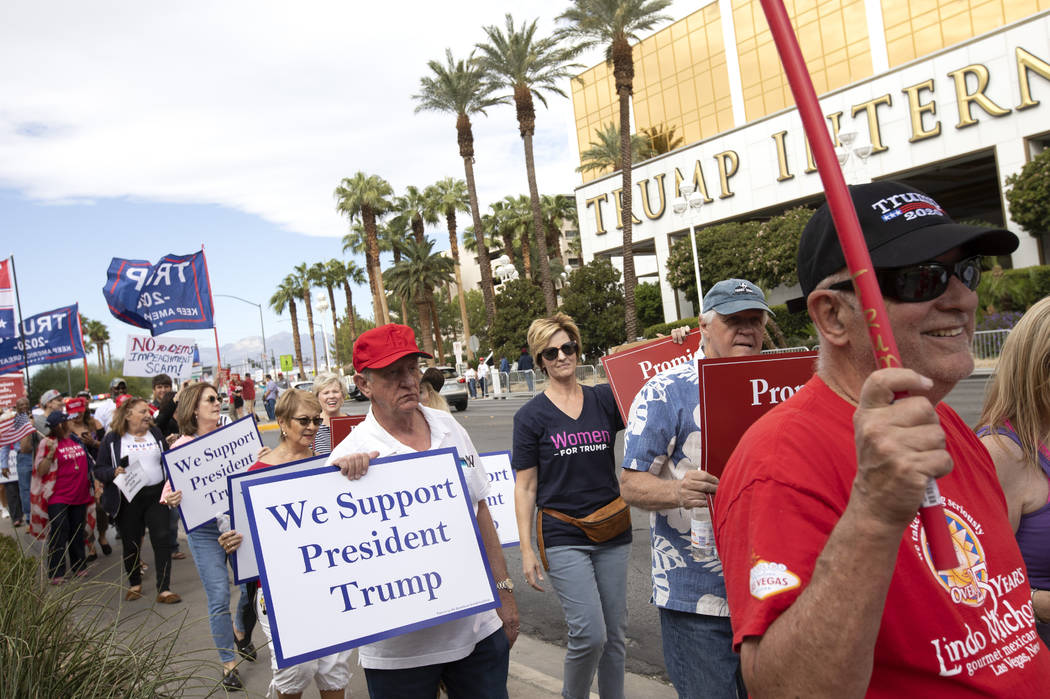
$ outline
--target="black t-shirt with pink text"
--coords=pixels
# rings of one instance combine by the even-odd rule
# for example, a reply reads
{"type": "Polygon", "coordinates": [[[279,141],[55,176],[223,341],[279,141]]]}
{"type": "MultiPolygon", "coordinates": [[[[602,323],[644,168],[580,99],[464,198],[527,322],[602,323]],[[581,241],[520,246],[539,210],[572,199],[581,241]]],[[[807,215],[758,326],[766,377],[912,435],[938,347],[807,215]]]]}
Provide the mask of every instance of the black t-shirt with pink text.
{"type": "MultiPolygon", "coordinates": [[[[573,517],[584,517],[615,499],[619,494],[618,470],[615,461],[614,448],[616,433],[625,427],[609,385],[583,386],[583,410],[575,420],[557,408],[544,393],[537,394],[515,414],[512,465],[516,471],[537,468],[537,506],[554,509],[573,517]]],[[[565,545],[594,545],[579,528],[544,514],[543,523],[544,543],[546,547],[565,545]]],[[[605,546],[631,542],[631,531],[607,541],[605,546]]]]}

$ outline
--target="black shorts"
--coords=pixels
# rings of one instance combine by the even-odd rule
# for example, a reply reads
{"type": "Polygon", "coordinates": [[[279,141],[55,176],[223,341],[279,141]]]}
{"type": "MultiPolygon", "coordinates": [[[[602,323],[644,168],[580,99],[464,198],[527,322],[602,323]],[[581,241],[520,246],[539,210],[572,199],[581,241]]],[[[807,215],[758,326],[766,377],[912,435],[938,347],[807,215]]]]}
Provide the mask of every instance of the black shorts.
{"type": "Polygon", "coordinates": [[[241,396],[235,396],[233,404],[236,409],[243,407],[244,401],[241,396]]]}

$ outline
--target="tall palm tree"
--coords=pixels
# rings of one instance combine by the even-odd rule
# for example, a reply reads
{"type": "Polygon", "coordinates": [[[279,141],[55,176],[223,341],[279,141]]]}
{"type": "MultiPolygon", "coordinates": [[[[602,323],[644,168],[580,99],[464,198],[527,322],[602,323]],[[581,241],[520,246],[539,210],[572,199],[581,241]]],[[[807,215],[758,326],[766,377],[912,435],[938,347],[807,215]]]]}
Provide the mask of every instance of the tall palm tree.
{"type": "Polygon", "coordinates": [[[318,366],[315,335],[312,306],[312,289],[315,283],[310,269],[305,262],[295,266],[293,273],[298,280],[300,293],[307,312],[308,330],[312,348],[313,369],[314,375],[316,375],[318,366]]]}
{"type": "Polygon", "coordinates": [[[501,226],[504,239],[512,244],[517,240],[518,256],[521,260],[526,278],[533,280],[533,270],[531,248],[531,241],[535,239],[533,215],[530,198],[524,195],[520,195],[516,197],[508,195],[502,201],[492,205],[494,212],[498,211],[497,216],[501,226]],[[496,204],[503,204],[498,210],[496,204]]]}
{"type": "Polygon", "coordinates": [[[463,335],[463,343],[466,350],[468,361],[474,359],[474,354],[469,345],[470,330],[462,281],[457,232],[457,211],[470,211],[470,199],[465,181],[446,177],[427,187],[425,192],[438,210],[444,213],[450,242],[450,251],[454,265],[455,279],[457,289],[463,335]]]}
{"type": "Polygon", "coordinates": [[[672,18],[660,13],[671,4],[671,0],[573,0],[571,6],[557,18],[566,23],[565,34],[576,42],[577,49],[583,49],[598,45],[606,45],[606,61],[612,64],[619,105],[621,167],[622,184],[621,193],[623,215],[623,264],[625,303],[625,326],[627,339],[637,337],[637,319],[635,301],[635,290],[637,280],[633,255],[632,218],[630,119],[630,102],[633,89],[634,67],[631,40],[638,41],[638,34],[672,18]]]}
{"type": "MultiPolygon", "coordinates": [[[[109,370],[106,362],[106,356],[105,347],[110,338],[108,329],[102,321],[89,320],[88,325],[87,332],[99,355],[99,366],[101,371],[106,372],[109,370]]],[[[113,360],[110,356],[110,364],[113,360]]]]}
{"type": "Polygon", "coordinates": [[[452,259],[433,252],[434,242],[426,238],[422,244],[413,240],[406,243],[404,259],[386,272],[387,281],[392,289],[397,289],[398,293],[415,302],[419,316],[419,323],[425,351],[430,355],[435,355],[433,334],[431,330],[433,323],[431,313],[432,309],[427,300],[427,293],[437,287],[453,281],[454,265],[452,259]]]}
{"type": "Polygon", "coordinates": [[[558,194],[556,195],[542,195],[541,204],[544,216],[545,231],[547,238],[548,246],[553,246],[556,251],[556,256],[564,269],[565,261],[561,246],[561,229],[566,221],[577,222],[577,210],[574,196],[558,194]]]}
{"type": "Polygon", "coordinates": [[[300,374],[304,379],[306,375],[303,363],[301,341],[299,329],[296,302],[301,296],[299,282],[295,276],[290,274],[283,279],[269,301],[269,305],[279,315],[283,314],[286,307],[288,308],[293,332],[293,347],[300,374]]]}
{"type": "MultiPolygon", "coordinates": [[[[326,289],[329,301],[329,306],[332,316],[332,321],[333,335],[338,331],[337,318],[334,296],[334,286],[338,283],[338,279],[333,277],[331,269],[328,265],[329,261],[323,262],[317,262],[310,266],[309,273],[315,287],[322,287],[326,289]]],[[[339,359],[338,344],[336,341],[335,346],[335,357],[337,366],[341,366],[339,359]]]]}
{"type": "MultiPolygon", "coordinates": [[[[621,143],[620,130],[616,123],[610,122],[603,127],[595,131],[596,140],[590,142],[589,147],[580,153],[581,166],[577,168],[577,172],[586,172],[594,170],[602,171],[606,170],[615,171],[620,169],[621,157],[620,147],[621,143]]],[[[630,139],[632,152],[632,161],[639,160],[649,157],[652,150],[648,138],[639,134],[632,134],[630,139]]]]}
{"type": "Polygon", "coordinates": [[[657,124],[641,129],[641,134],[648,142],[650,153],[646,158],[670,152],[684,145],[684,137],[676,134],[676,129],[675,125],[657,124]]]}
{"type": "MultiPolygon", "coordinates": [[[[560,47],[559,36],[541,38],[537,37],[537,20],[522,24],[520,28],[515,28],[512,16],[508,13],[505,17],[505,32],[493,24],[484,28],[488,41],[478,46],[481,53],[479,61],[488,72],[492,82],[511,91],[524,148],[530,199],[535,231],[542,231],[542,217],[536,177],[532,142],[535,131],[534,95],[546,108],[546,92],[568,97],[558,83],[572,77],[572,71],[583,66],[571,62],[576,50],[560,47]]],[[[542,236],[538,236],[539,262],[542,289],[548,315],[555,312],[557,303],[550,271],[546,242],[542,236]]]]}
{"type": "Polygon", "coordinates": [[[353,304],[351,284],[365,284],[365,273],[353,260],[345,262],[335,259],[329,260],[328,264],[333,273],[333,277],[338,279],[338,283],[342,285],[345,295],[347,310],[347,316],[350,326],[350,338],[351,346],[356,337],[356,314],[353,304]]]}
{"type": "Polygon", "coordinates": [[[492,95],[496,87],[485,80],[485,72],[474,59],[473,53],[465,60],[456,61],[450,50],[445,51],[445,65],[433,59],[427,63],[432,75],[422,77],[420,93],[412,97],[418,102],[415,111],[440,111],[455,114],[459,152],[463,162],[473,222],[474,240],[478,256],[482,280],[482,290],[488,325],[493,326],[495,318],[495,296],[490,259],[486,243],[473,170],[474,154],[474,139],[470,119],[470,115],[485,114],[485,110],[499,103],[499,99],[492,95]]]}
{"type": "Polygon", "coordinates": [[[349,216],[351,220],[360,216],[366,239],[366,267],[373,295],[376,325],[389,323],[389,313],[387,308],[380,265],[377,226],[377,217],[390,209],[389,197],[394,193],[390,184],[380,177],[359,172],[349,178],[344,178],[334,192],[338,211],[349,216]]]}
{"type": "Polygon", "coordinates": [[[423,242],[426,224],[432,225],[437,223],[439,213],[431,200],[421,191],[417,187],[408,185],[404,194],[395,198],[393,205],[394,210],[409,223],[413,235],[417,243],[423,242]]]}

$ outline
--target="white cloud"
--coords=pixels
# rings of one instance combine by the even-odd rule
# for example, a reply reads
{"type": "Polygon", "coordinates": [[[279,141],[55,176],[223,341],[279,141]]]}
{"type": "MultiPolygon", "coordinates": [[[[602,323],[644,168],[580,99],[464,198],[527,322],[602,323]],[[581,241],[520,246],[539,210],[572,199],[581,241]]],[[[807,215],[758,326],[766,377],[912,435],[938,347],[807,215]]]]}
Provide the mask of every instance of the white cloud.
{"type": "MultiPolygon", "coordinates": [[[[540,0],[525,6],[508,2],[243,2],[43,2],[7,0],[0,43],[0,183],[46,202],[130,196],[165,202],[219,204],[260,216],[301,234],[342,236],[347,223],[334,212],[332,192],[341,179],[359,170],[384,176],[399,191],[409,184],[423,186],[445,176],[463,177],[451,114],[414,114],[413,95],[430,59],[442,59],[446,45],[461,57],[482,37],[482,24],[502,24],[504,12],[513,11],[518,21],[538,16],[547,30],[568,0],[540,0]]],[[[526,192],[522,148],[512,106],[503,106],[475,119],[477,180],[483,205],[507,194],[526,192]]],[[[537,162],[541,192],[570,191],[578,181],[570,141],[572,112],[570,100],[552,97],[549,111],[538,105],[537,162]]],[[[592,53],[583,62],[601,60],[592,53]]]]}

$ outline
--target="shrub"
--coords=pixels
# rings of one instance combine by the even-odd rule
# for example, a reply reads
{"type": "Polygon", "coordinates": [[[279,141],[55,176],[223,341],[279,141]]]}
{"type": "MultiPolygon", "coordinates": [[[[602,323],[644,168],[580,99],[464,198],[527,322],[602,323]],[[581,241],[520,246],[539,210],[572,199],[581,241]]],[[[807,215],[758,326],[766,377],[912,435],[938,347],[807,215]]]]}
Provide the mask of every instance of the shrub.
{"type": "Polygon", "coordinates": [[[660,323],[652,325],[646,328],[644,332],[644,337],[648,339],[656,338],[658,335],[669,335],[670,331],[677,327],[687,326],[695,329],[698,325],[698,317],[691,317],[665,323],[660,323]]]}

